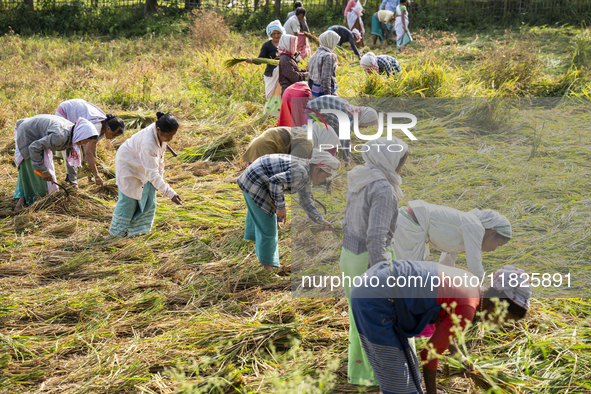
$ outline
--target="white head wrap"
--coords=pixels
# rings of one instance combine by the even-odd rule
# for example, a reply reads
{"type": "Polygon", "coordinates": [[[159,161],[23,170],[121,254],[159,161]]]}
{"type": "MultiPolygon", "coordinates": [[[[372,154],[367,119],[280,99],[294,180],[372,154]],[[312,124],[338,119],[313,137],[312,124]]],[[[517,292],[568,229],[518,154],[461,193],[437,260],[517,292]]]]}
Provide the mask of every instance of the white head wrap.
{"type": "Polygon", "coordinates": [[[359,40],[361,38],[361,34],[357,28],[353,28],[351,31],[354,35],[356,40],[359,40]]]}
{"type": "Polygon", "coordinates": [[[290,56],[294,56],[296,52],[297,48],[297,37],[292,35],[283,34],[280,39],[278,46],[278,53],[285,53],[290,56]]]}
{"type": "Polygon", "coordinates": [[[344,107],[353,117],[357,113],[359,117],[359,125],[363,127],[372,125],[378,123],[378,115],[377,111],[372,108],[368,107],[363,107],[355,106],[351,104],[345,104],[344,107]]]}
{"type": "Polygon", "coordinates": [[[99,134],[93,123],[83,118],[79,118],[76,123],[74,128],[72,141],[73,145],[67,160],[70,165],[74,167],[81,167],[82,165],[81,161],[80,146],[78,142],[89,138],[93,136],[98,136],[99,134]]]}
{"type": "Polygon", "coordinates": [[[340,161],[336,158],[327,152],[321,151],[314,149],[312,153],[312,157],[309,161],[310,164],[314,164],[324,171],[332,175],[333,175],[335,171],[340,169],[341,165],[340,161]]]}
{"type": "Polygon", "coordinates": [[[340,36],[335,32],[331,30],[327,30],[319,36],[319,44],[327,49],[331,52],[335,49],[340,40],[340,36]]]}
{"type": "Polygon", "coordinates": [[[275,20],[273,21],[267,25],[266,29],[266,33],[268,36],[270,41],[272,38],[271,36],[274,31],[279,31],[282,35],[286,33],[280,21],[279,20],[275,20]]]}
{"type": "Polygon", "coordinates": [[[400,188],[402,181],[401,177],[395,171],[399,165],[401,160],[408,151],[408,145],[403,141],[394,137],[390,140],[384,137],[378,139],[366,142],[364,145],[362,156],[366,164],[362,166],[357,166],[348,172],[348,193],[359,193],[364,187],[373,182],[381,179],[385,179],[393,186],[398,197],[400,198],[405,197],[400,188]]]}
{"type": "Polygon", "coordinates": [[[513,266],[508,265],[502,267],[495,273],[493,281],[493,288],[506,294],[506,296],[518,305],[527,310],[529,307],[529,302],[532,292],[532,288],[527,275],[523,275],[524,271],[513,266]]]}
{"type": "Polygon", "coordinates": [[[321,145],[331,145],[336,148],[341,145],[337,135],[333,128],[329,124],[327,129],[325,125],[320,126],[317,122],[314,122],[312,130],[314,138],[314,148],[319,149],[321,145]]]}
{"type": "Polygon", "coordinates": [[[512,230],[511,225],[509,221],[505,216],[500,214],[496,211],[489,209],[482,210],[474,209],[469,212],[476,215],[482,224],[485,229],[493,229],[497,231],[497,233],[507,238],[512,238],[512,230]]]}
{"type": "Polygon", "coordinates": [[[372,69],[376,71],[380,70],[379,69],[379,65],[378,64],[376,55],[372,52],[368,52],[368,53],[361,57],[360,62],[361,67],[365,70],[367,71],[372,69]]]}

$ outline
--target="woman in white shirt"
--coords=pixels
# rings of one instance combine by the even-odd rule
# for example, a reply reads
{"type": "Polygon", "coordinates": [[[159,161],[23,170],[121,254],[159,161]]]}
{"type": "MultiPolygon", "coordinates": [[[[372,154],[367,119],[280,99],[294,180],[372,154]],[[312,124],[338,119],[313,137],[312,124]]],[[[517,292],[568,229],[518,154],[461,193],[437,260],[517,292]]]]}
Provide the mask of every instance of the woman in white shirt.
{"type": "MultiPolygon", "coordinates": [[[[84,146],[83,152],[83,159],[87,161],[94,176],[94,181],[96,185],[102,186],[104,183],[99,173],[96,165],[97,149],[97,142],[104,138],[109,140],[117,137],[123,134],[125,130],[125,123],[120,117],[105,114],[99,107],[82,99],[72,99],[63,102],[59,105],[55,115],[62,117],[75,124],[79,118],[85,119],[93,124],[99,134],[98,138],[84,146]]],[[[73,185],[77,185],[77,173],[75,168],[69,165],[66,160],[67,175],[66,181],[73,185]]]]}
{"type": "Polygon", "coordinates": [[[479,277],[483,276],[485,272],[482,263],[481,252],[490,252],[507,243],[512,235],[511,225],[508,219],[494,210],[486,209],[481,211],[477,209],[466,212],[460,211],[453,208],[426,203],[421,200],[409,201],[408,206],[400,208],[398,222],[393,242],[396,258],[400,260],[427,260],[429,255],[429,243],[442,252],[439,263],[453,267],[460,252],[465,252],[468,269],[471,273],[479,277]]]}
{"type": "Polygon", "coordinates": [[[131,236],[148,233],[152,229],[156,208],[156,190],[160,191],[164,196],[169,198],[178,205],[182,204],[180,196],[163,180],[164,168],[164,159],[167,143],[171,141],[178,130],[179,124],[173,115],[157,112],[157,121],[131,137],[118,150],[116,156],[116,182],[119,189],[119,195],[109,231],[112,236],[117,237],[131,236]]]}

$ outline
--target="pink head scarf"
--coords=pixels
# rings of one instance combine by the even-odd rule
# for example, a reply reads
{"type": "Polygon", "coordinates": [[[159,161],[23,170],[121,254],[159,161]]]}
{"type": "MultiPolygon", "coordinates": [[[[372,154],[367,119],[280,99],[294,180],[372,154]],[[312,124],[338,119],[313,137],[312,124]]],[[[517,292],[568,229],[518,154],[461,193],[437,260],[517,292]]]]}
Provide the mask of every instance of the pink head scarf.
{"type": "Polygon", "coordinates": [[[79,142],[90,137],[99,135],[97,130],[93,123],[83,118],[78,118],[74,128],[72,142],[72,148],[67,160],[70,165],[74,167],[81,167],[82,165],[81,161],[80,146],[78,143],[79,142]]]}

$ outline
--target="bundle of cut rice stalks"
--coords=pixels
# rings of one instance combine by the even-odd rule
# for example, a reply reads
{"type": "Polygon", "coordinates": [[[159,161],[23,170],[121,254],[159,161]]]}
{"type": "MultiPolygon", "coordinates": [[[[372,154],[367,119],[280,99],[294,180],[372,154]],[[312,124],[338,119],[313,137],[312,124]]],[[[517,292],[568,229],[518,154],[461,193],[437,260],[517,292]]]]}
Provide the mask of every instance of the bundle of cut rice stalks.
{"type": "Polygon", "coordinates": [[[112,213],[112,209],[107,206],[103,200],[94,197],[73,188],[70,188],[68,194],[60,190],[53,193],[39,200],[26,209],[22,211],[31,213],[50,212],[61,214],[75,216],[101,221],[106,221],[111,219],[112,213]]]}
{"type": "Polygon", "coordinates": [[[234,148],[235,143],[233,134],[228,133],[209,143],[196,147],[188,148],[179,154],[178,158],[181,162],[188,163],[193,163],[199,160],[204,161],[213,161],[232,160],[237,153],[235,146],[234,148]]]}
{"type": "Polygon", "coordinates": [[[492,360],[482,360],[472,368],[468,368],[462,361],[449,357],[444,368],[444,375],[450,378],[459,377],[470,377],[475,386],[483,390],[488,393],[505,394],[515,394],[521,392],[520,387],[529,385],[528,383],[512,376],[507,366],[510,364],[511,358],[499,358],[492,360]]]}
{"type": "Polygon", "coordinates": [[[127,129],[142,129],[146,127],[155,121],[155,117],[152,113],[142,112],[138,113],[127,112],[117,114],[124,120],[127,129]]]}
{"type": "MultiPolygon", "coordinates": [[[[231,68],[240,63],[246,62],[247,58],[239,57],[234,57],[227,59],[224,61],[224,65],[227,69],[231,68]]],[[[253,58],[251,59],[253,63],[254,64],[258,64],[256,65],[264,64],[268,65],[277,66],[279,65],[279,61],[275,59],[257,58],[253,58]]]]}

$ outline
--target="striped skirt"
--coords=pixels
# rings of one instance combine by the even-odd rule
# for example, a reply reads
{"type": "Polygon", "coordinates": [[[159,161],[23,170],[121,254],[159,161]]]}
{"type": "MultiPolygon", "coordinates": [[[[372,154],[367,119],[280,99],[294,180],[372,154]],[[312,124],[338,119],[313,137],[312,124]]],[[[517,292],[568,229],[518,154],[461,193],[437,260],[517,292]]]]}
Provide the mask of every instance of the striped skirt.
{"type": "Polygon", "coordinates": [[[148,181],[144,186],[141,200],[136,200],[126,196],[119,190],[118,199],[109,231],[111,235],[117,237],[132,236],[149,233],[153,225],[156,209],[156,188],[148,181]]]}

